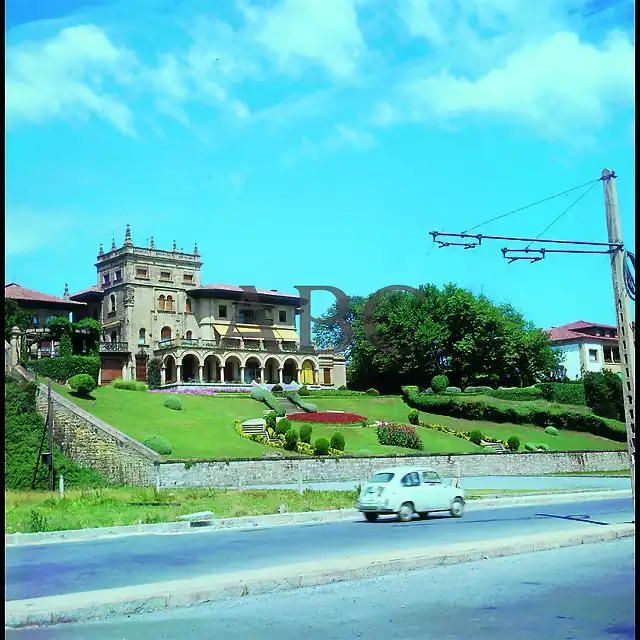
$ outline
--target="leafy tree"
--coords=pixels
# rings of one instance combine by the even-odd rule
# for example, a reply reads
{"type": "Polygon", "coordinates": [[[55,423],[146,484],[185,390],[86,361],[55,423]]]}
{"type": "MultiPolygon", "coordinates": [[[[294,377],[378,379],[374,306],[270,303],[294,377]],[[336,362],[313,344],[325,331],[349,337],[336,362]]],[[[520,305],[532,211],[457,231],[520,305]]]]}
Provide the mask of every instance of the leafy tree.
{"type": "Polygon", "coordinates": [[[73,353],[79,355],[84,353],[86,347],[86,353],[90,355],[99,355],[99,344],[103,329],[102,325],[95,319],[87,317],[77,322],[72,324],[73,336],[72,334],[73,346],[73,353]]]}
{"type": "Polygon", "coordinates": [[[33,326],[33,313],[20,307],[18,303],[13,299],[5,298],[5,340],[10,342],[11,338],[11,332],[14,326],[16,326],[23,331],[33,326]]]}
{"type": "Polygon", "coordinates": [[[584,375],[584,389],[587,406],[597,415],[608,418],[613,418],[618,420],[625,421],[623,390],[622,379],[616,374],[606,369],[601,372],[589,372],[584,375]]]}

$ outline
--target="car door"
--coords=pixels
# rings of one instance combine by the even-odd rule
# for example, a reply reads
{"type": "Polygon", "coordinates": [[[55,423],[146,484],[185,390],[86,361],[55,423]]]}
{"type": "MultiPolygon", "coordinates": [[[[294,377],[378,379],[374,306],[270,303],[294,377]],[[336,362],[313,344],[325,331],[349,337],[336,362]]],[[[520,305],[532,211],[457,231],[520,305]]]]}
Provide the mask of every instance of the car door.
{"type": "Polygon", "coordinates": [[[421,483],[422,493],[424,497],[425,506],[422,510],[426,512],[431,511],[444,510],[449,509],[449,495],[448,488],[443,484],[441,479],[437,473],[433,471],[423,471],[420,473],[421,479],[421,483]]]}
{"type": "Polygon", "coordinates": [[[419,512],[423,510],[422,505],[424,501],[424,497],[421,490],[422,489],[420,479],[419,473],[416,471],[405,474],[401,480],[402,494],[401,503],[408,502],[413,502],[415,511],[419,512]]]}

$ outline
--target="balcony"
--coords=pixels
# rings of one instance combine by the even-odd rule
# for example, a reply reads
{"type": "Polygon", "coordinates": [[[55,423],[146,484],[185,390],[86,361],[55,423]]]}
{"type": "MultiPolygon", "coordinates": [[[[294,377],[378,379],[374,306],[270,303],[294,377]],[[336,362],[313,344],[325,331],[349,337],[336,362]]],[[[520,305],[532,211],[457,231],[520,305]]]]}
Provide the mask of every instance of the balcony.
{"type": "Polygon", "coordinates": [[[129,352],[128,342],[100,342],[100,352],[129,352]]]}

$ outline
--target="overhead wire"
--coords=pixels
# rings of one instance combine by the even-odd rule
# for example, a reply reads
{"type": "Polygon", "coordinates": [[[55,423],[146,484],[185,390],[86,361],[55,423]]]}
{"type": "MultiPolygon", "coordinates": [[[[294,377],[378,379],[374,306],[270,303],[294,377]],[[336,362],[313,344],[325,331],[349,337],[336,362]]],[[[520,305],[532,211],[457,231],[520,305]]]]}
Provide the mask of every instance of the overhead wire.
{"type": "Polygon", "coordinates": [[[559,193],[553,195],[536,202],[530,204],[510,211],[490,219],[472,227],[462,233],[466,233],[485,225],[513,214],[543,203],[572,192],[578,189],[580,189],[586,186],[593,185],[603,179],[598,177],[597,179],[589,181],[585,183],[559,193]]]}
{"type": "Polygon", "coordinates": [[[635,302],[635,281],[634,277],[635,271],[635,256],[632,252],[625,251],[624,262],[624,277],[626,290],[630,299],[635,302]],[[629,265],[629,261],[633,268],[633,274],[629,265]]]}

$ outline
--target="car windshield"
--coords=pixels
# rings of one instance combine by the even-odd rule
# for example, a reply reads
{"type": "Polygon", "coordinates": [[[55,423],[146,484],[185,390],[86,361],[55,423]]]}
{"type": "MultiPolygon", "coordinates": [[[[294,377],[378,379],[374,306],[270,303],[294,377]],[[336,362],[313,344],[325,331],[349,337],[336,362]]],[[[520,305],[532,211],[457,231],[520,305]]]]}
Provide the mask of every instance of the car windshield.
{"type": "Polygon", "coordinates": [[[369,481],[369,483],[388,483],[393,479],[394,475],[393,473],[378,473],[373,475],[369,481]]]}

